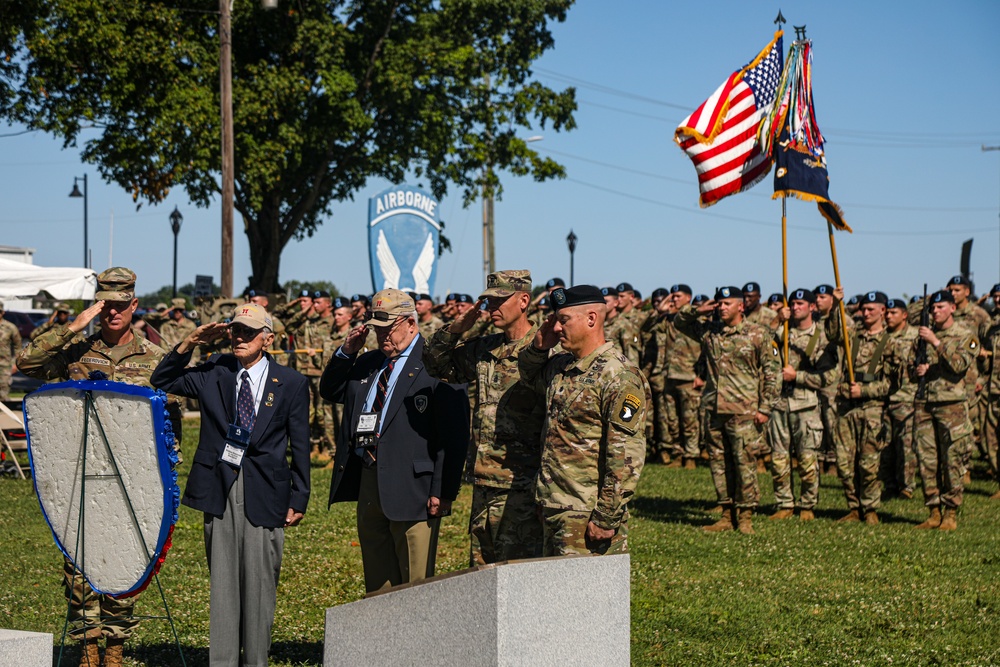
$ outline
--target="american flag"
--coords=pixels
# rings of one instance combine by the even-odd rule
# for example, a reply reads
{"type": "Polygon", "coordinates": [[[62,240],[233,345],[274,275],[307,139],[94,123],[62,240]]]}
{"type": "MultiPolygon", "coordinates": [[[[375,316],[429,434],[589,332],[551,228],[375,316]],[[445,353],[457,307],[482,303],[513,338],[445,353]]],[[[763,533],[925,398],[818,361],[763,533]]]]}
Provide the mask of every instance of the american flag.
{"type": "Polygon", "coordinates": [[[779,80],[783,71],[782,32],[778,31],[772,41],[746,66],[732,74],[700,107],[681,123],[675,132],[675,140],[691,159],[698,174],[701,207],[710,206],[724,197],[747,190],[766,176],[772,164],[772,156],[761,152],[757,132],[775,101],[779,80]]]}

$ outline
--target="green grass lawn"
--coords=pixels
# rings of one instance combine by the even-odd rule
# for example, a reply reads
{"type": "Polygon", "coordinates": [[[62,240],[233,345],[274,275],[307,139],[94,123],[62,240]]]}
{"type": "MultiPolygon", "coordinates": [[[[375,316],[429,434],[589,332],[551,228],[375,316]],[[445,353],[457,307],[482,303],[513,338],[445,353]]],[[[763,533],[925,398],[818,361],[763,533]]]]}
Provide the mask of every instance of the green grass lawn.
{"type": "MultiPolygon", "coordinates": [[[[955,534],[913,530],[926,513],[919,500],[885,502],[882,526],[832,523],[845,507],[836,477],[824,477],[816,522],[755,520],[757,535],[703,534],[698,528],[714,520],[705,513],[714,497],[707,469],[688,471],[647,465],[632,507],[630,538],[632,557],[632,661],[638,665],[1000,665],[1000,502],[987,500],[995,485],[979,478],[971,483],[955,534]]],[[[273,639],[272,665],[321,665],[324,609],[363,597],[363,583],[352,506],[325,509],[331,472],[314,468],[312,502],[302,525],[287,532],[273,639]]],[[[61,587],[61,556],[42,517],[30,482],[0,479],[0,540],[4,579],[0,594],[0,627],[53,633],[58,644],[67,611],[61,587]]],[[[189,665],[206,665],[208,637],[208,572],[205,564],[201,514],[182,506],[173,545],[160,577],[189,665]]],[[[125,649],[133,665],[179,665],[168,623],[146,619],[125,649]]],[[[443,523],[437,571],[457,570],[466,566],[469,489],[464,488],[454,515],[443,523]]],[[[185,423],[181,486],[198,438],[196,422],[185,423]]],[[[155,583],[138,600],[140,614],[163,614],[155,583]]],[[[765,507],[772,502],[770,479],[761,476],[765,507]]]]}

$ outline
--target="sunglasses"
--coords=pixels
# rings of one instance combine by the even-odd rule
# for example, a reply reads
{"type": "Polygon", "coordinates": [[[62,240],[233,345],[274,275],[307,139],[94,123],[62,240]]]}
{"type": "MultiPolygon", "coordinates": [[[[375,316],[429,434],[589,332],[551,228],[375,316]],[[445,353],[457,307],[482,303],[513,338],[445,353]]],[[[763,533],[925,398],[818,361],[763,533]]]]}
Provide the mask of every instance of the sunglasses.
{"type": "Polygon", "coordinates": [[[367,311],[365,315],[365,322],[375,320],[381,322],[388,322],[394,320],[399,316],[383,312],[367,311]]]}
{"type": "Polygon", "coordinates": [[[262,333],[263,329],[256,329],[240,324],[233,324],[230,329],[233,336],[236,337],[247,340],[251,340],[261,333],[262,333]]]}

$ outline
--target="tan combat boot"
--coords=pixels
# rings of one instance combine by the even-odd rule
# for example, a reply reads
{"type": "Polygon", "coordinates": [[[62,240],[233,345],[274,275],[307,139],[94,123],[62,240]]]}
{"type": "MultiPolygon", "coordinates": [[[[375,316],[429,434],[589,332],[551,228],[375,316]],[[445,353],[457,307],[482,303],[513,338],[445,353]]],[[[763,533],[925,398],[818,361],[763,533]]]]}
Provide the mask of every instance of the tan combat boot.
{"type": "Polygon", "coordinates": [[[100,660],[98,638],[84,640],[80,642],[81,650],[81,657],[79,667],[100,667],[100,660]]]}
{"type": "Polygon", "coordinates": [[[722,517],[712,525],[704,526],[701,529],[706,532],[722,532],[734,530],[734,526],[733,513],[736,511],[729,507],[723,507],[722,517]]]}
{"type": "Polygon", "coordinates": [[[660,463],[664,465],[669,465],[671,461],[671,458],[669,454],[666,450],[661,450],[657,455],[660,463]]]}
{"type": "Polygon", "coordinates": [[[874,510],[864,513],[864,522],[868,525],[879,525],[879,520],[877,514],[874,510]]]}
{"type": "Polygon", "coordinates": [[[800,513],[800,521],[811,521],[815,519],[814,512],[811,510],[803,509],[800,513]]]}
{"type": "Polygon", "coordinates": [[[930,509],[930,517],[922,523],[916,526],[917,529],[936,529],[941,525],[942,518],[939,506],[932,506],[930,509]]]}
{"type": "Polygon", "coordinates": [[[741,534],[747,535],[751,535],[755,534],[752,524],[752,510],[748,509],[739,510],[738,529],[741,534]]]}
{"type": "Polygon", "coordinates": [[[106,648],[103,667],[123,667],[123,649],[125,640],[118,638],[108,638],[106,641],[106,648]]]}
{"type": "Polygon", "coordinates": [[[953,531],[957,529],[956,512],[956,508],[946,508],[937,530],[948,531],[953,531]]]}
{"type": "Polygon", "coordinates": [[[990,496],[989,497],[990,500],[1000,500],[1000,490],[997,491],[990,496]]]}
{"type": "Polygon", "coordinates": [[[694,458],[685,457],[683,460],[683,468],[685,469],[692,470],[696,469],[696,463],[694,458]]]}
{"type": "Polygon", "coordinates": [[[794,509],[780,509],[769,517],[769,520],[781,520],[788,519],[794,516],[794,509]]]}
{"type": "Polygon", "coordinates": [[[836,521],[838,523],[859,522],[861,519],[858,509],[852,509],[849,513],[845,515],[836,521]]]}

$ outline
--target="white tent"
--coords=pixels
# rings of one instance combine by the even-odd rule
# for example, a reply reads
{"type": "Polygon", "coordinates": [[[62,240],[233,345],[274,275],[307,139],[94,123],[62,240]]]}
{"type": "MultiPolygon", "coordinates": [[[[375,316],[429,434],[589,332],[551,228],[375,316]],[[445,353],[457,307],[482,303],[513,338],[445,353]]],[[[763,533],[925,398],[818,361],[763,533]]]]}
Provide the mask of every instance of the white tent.
{"type": "Polygon", "coordinates": [[[94,300],[97,282],[95,273],[92,269],[65,267],[43,267],[0,258],[0,299],[32,298],[40,292],[47,292],[53,299],[64,300],[75,299],[94,300]]]}

